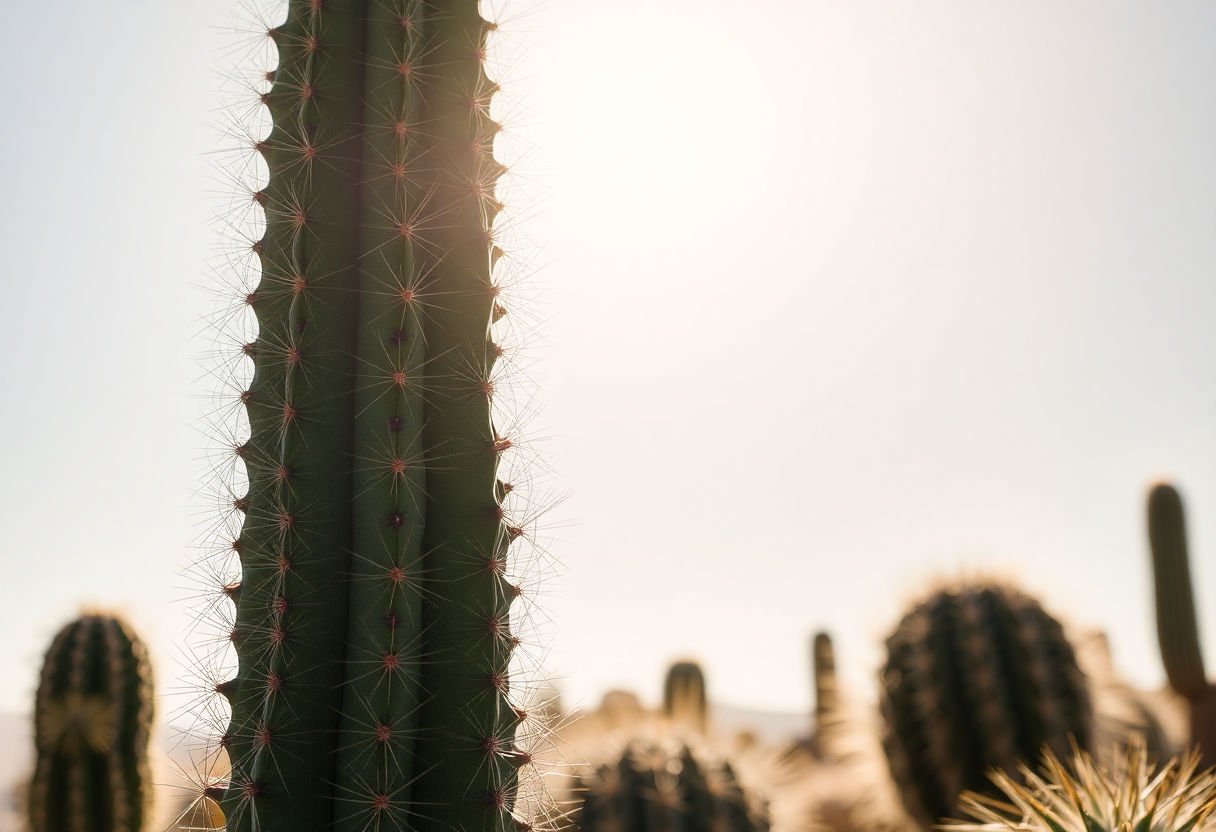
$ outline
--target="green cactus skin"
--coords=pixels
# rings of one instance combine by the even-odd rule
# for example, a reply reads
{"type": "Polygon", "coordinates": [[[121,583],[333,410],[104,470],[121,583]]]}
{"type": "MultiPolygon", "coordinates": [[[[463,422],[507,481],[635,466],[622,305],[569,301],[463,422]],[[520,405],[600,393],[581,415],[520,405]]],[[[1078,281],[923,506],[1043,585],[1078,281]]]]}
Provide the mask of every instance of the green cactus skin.
{"type": "Polygon", "coordinates": [[[222,802],[232,832],[307,832],[311,830],[512,830],[517,767],[528,760],[512,743],[521,716],[508,702],[508,663],[514,645],[507,612],[518,592],[504,577],[508,545],[523,532],[508,523],[501,503],[510,486],[496,480],[499,455],[511,445],[492,428],[490,371],[498,354],[489,327],[502,312],[490,274],[500,252],[493,243],[494,187],[502,169],[491,153],[497,126],[487,114],[494,86],[482,70],[488,25],[474,0],[290,0],[287,21],[270,32],[280,51],[271,89],[263,97],[275,127],[256,147],[268,163],[269,184],[253,196],[266,210],[266,235],[253,245],[262,265],[262,280],[246,300],[258,319],[259,335],[245,350],[254,362],[253,382],[243,396],[252,435],[237,451],[248,472],[249,492],[236,503],[246,516],[234,547],[242,563],[232,638],[240,662],[236,677],[217,686],[232,705],[231,722],[221,741],[232,763],[232,778],[222,802]]]}
{"type": "Polygon", "coordinates": [[[1167,483],[1158,483],[1150,489],[1147,502],[1148,529],[1153,571],[1158,642],[1168,681],[1173,690],[1189,701],[1191,742],[1200,746],[1202,766],[1216,765],[1216,688],[1208,682],[1203,661],[1190,570],[1184,510],[1181,496],[1175,487],[1167,483]]]}
{"type": "Polygon", "coordinates": [[[148,767],[147,750],[153,714],[151,667],[145,646],[125,622],[107,615],[88,613],[59,630],[45,656],[35,703],[36,766],[30,787],[29,818],[32,832],[138,832],[147,826],[152,788],[148,767]]]}
{"type": "Polygon", "coordinates": [[[708,706],[706,680],[701,666],[696,661],[678,661],[670,666],[665,677],[663,707],[664,713],[673,724],[697,734],[704,734],[708,726],[708,706]]]}
{"type": "Polygon", "coordinates": [[[908,812],[927,825],[956,812],[958,795],[964,790],[983,791],[992,787],[985,773],[992,768],[1013,772],[1020,760],[1036,761],[1045,745],[1063,757],[1074,740],[1082,751],[1090,747],[1093,730],[1093,710],[1087,683],[1061,627],[1035,600],[1015,589],[997,584],[977,583],[941,589],[910,610],[887,640],[888,657],[880,675],[885,750],[889,765],[908,812]]]}
{"type": "Polygon", "coordinates": [[[700,761],[686,743],[676,748],[636,742],[625,749],[615,764],[601,765],[593,775],[581,778],[576,787],[583,793],[582,803],[575,816],[576,828],[582,832],[765,832],[769,829],[766,806],[752,806],[728,761],[717,765],[700,761]]]}

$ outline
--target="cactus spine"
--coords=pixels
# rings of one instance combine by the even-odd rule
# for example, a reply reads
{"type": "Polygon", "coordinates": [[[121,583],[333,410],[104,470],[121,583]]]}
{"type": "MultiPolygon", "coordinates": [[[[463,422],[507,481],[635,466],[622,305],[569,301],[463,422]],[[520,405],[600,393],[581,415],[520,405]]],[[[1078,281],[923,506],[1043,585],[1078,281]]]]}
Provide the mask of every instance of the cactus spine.
{"type": "Polygon", "coordinates": [[[482,70],[488,30],[475,0],[290,0],[286,22],[271,31],[280,59],[264,98],[274,130],[255,146],[267,161],[269,181],[253,198],[266,209],[266,233],[254,246],[262,265],[262,280],[246,300],[258,318],[258,339],[244,349],[256,368],[244,402],[251,438],[236,450],[248,470],[249,492],[236,503],[246,514],[235,548],[242,564],[233,637],[240,663],[236,677],[218,687],[233,705],[230,726],[222,738],[233,772],[223,803],[229,829],[268,832],[405,828],[470,832],[511,829],[519,755],[512,742],[520,717],[508,702],[509,606],[517,591],[504,578],[507,547],[522,531],[507,524],[501,502],[511,487],[496,480],[499,454],[511,445],[492,428],[490,373],[498,353],[488,331],[501,310],[491,278],[497,176],[489,102],[495,88],[482,70]]]}
{"type": "Polygon", "coordinates": [[[1082,750],[1091,745],[1092,707],[1085,679],[1059,623],[1034,600],[1017,590],[997,584],[974,584],[939,590],[909,610],[887,642],[888,658],[881,672],[881,705],[886,727],[883,742],[889,764],[908,811],[927,825],[954,812],[960,792],[989,788],[986,773],[991,767],[1013,772],[1019,760],[1035,761],[1045,745],[1061,755],[1068,754],[1071,737],[1082,750]]]}
{"type": "Polygon", "coordinates": [[[1169,683],[1173,690],[1189,701],[1191,742],[1200,746],[1202,766],[1216,765],[1216,688],[1208,682],[1203,661],[1192,588],[1183,503],[1177,490],[1171,484],[1161,483],[1152,487],[1147,498],[1148,530],[1153,568],[1157,631],[1161,655],[1169,683]]]}
{"type": "Polygon", "coordinates": [[[679,661],[670,665],[665,678],[663,707],[665,715],[673,724],[696,734],[704,734],[708,726],[708,707],[706,681],[702,668],[696,661],[679,661]]]}
{"type": "Polygon", "coordinates": [[[685,743],[674,750],[663,746],[635,743],[624,750],[615,764],[600,766],[594,775],[581,784],[585,796],[577,816],[577,828],[583,832],[660,832],[698,832],[702,830],[731,830],[735,832],[760,832],[769,828],[765,808],[751,805],[729,762],[715,765],[700,761],[685,743]]]}
{"type": "Polygon", "coordinates": [[[139,832],[146,824],[151,791],[147,752],[153,712],[151,670],[146,648],[126,624],[114,617],[90,613],[68,624],[56,635],[44,659],[35,706],[36,769],[30,787],[29,813],[32,832],[139,832]]]}

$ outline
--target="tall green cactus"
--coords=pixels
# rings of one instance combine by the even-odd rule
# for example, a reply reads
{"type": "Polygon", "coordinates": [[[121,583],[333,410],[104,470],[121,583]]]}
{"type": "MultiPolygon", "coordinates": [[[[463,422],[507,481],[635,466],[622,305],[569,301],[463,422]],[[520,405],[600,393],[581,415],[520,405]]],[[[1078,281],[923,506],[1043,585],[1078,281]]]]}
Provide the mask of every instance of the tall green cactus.
{"type": "Polygon", "coordinates": [[[1087,685],[1060,625],[1035,600],[1015,589],[998,584],[980,583],[941,589],[911,609],[887,640],[888,657],[881,673],[881,705],[886,727],[883,745],[907,810],[926,825],[955,812],[959,794],[965,790],[981,791],[991,787],[986,774],[991,767],[1013,772],[1019,760],[1036,761],[1044,745],[1065,756],[1073,739],[1081,750],[1090,746],[1093,729],[1092,705],[1087,685]]]}
{"type": "Polygon", "coordinates": [[[252,435],[236,450],[248,472],[249,492],[236,502],[246,515],[235,548],[242,564],[233,638],[240,662],[236,677],[218,687],[232,705],[231,724],[221,741],[232,761],[232,779],[222,803],[231,830],[290,832],[411,828],[418,830],[512,830],[518,766],[529,760],[513,743],[520,716],[508,700],[508,664],[515,643],[507,613],[517,591],[504,577],[508,545],[523,532],[507,522],[502,504],[510,486],[495,479],[500,455],[512,443],[496,433],[491,421],[491,371],[499,352],[490,337],[490,325],[502,312],[490,274],[500,252],[494,244],[496,163],[489,101],[496,88],[483,71],[488,25],[474,0],[290,0],[286,22],[270,31],[280,55],[265,101],[274,130],[256,146],[268,164],[269,183],[253,197],[266,211],[266,234],[253,245],[263,268],[260,284],[245,298],[259,322],[258,340],[245,348],[256,370],[243,396],[252,435]]]}
{"type": "Polygon", "coordinates": [[[1177,489],[1168,483],[1158,483],[1151,488],[1147,500],[1148,530],[1153,570],[1158,641],[1169,684],[1175,692],[1186,698],[1189,703],[1191,742],[1200,746],[1202,765],[1216,765],[1216,687],[1208,681],[1203,662],[1191,579],[1183,503],[1177,489]]]}
{"type": "Polygon", "coordinates": [[[699,734],[705,734],[708,726],[708,706],[706,682],[703,670],[697,662],[685,660],[673,663],[669,668],[665,677],[663,705],[664,713],[672,723],[688,731],[699,734]]]}
{"type": "Polygon", "coordinates": [[[602,765],[592,774],[580,779],[578,786],[583,792],[583,800],[575,816],[576,828],[582,832],[708,832],[729,829],[733,832],[761,832],[769,828],[767,808],[750,799],[741,786],[729,762],[715,763],[700,760],[685,743],[674,749],[666,745],[637,742],[627,747],[615,763],[602,765]]]}
{"type": "Polygon", "coordinates": [[[29,790],[29,818],[32,832],[137,832],[150,825],[147,821],[152,786],[148,769],[147,750],[153,712],[151,669],[145,646],[125,623],[109,615],[87,614],[63,627],[55,637],[45,656],[35,703],[36,766],[29,790]]]}

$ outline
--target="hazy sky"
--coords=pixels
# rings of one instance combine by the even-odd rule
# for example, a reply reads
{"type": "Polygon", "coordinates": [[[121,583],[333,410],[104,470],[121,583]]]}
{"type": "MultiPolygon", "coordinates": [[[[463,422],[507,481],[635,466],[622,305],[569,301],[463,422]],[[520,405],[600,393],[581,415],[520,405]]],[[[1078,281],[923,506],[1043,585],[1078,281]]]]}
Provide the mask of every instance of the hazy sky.
{"type": "MultiPolygon", "coordinates": [[[[1176,476],[1189,500],[1200,609],[1209,648],[1216,650],[1216,32],[1212,2],[753,0],[617,0],[505,3],[504,148],[518,175],[510,191],[520,284],[512,318],[521,332],[539,493],[566,497],[540,520],[541,541],[559,565],[543,574],[535,619],[550,648],[542,658],[570,701],[594,702],[605,687],[632,687],[653,700],[667,659],[688,653],[704,660],[716,699],[780,710],[808,708],[807,638],[815,628],[830,627],[849,683],[868,694],[886,629],[934,574],[990,569],[1017,576],[1071,625],[1109,630],[1118,667],[1138,685],[1160,682],[1143,526],[1142,490],[1153,476],[1176,476]]],[[[241,62],[223,2],[64,2],[8,8],[0,36],[0,230],[4,323],[0,330],[3,555],[0,711],[26,710],[45,642],[83,601],[125,608],[156,649],[163,691],[178,690],[175,640],[191,622],[193,544],[215,516],[199,486],[222,436],[199,418],[219,406],[199,357],[215,340],[206,318],[215,294],[233,281],[215,255],[230,157],[212,156],[237,105],[224,103],[216,70],[241,62]]]]}

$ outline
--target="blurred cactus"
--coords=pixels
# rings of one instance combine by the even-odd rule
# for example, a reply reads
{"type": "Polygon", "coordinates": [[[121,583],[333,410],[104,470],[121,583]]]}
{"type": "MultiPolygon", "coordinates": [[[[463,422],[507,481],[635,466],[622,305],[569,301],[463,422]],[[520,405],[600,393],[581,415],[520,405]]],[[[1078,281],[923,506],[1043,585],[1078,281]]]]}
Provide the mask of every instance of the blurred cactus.
{"type": "Polygon", "coordinates": [[[887,641],[888,658],[881,672],[881,707],[885,722],[884,750],[908,812],[927,825],[954,812],[961,791],[990,789],[986,774],[991,767],[1012,772],[1020,760],[1036,761],[1045,745],[1059,754],[1067,754],[1073,741],[1083,750],[1090,746],[1093,728],[1092,707],[1088,687],[1061,627],[1035,600],[1015,589],[991,582],[940,589],[910,610],[887,641]]]}
{"type": "Polygon", "coordinates": [[[616,762],[599,766],[592,775],[582,777],[576,787],[583,792],[582,804],[575,816],[576,827],[582,832],[710,832],[720,830],[734,832],[760,832],[768,829],[767,807],[749,799],[729,762],[713,763],[699,760],[687,744],[681,743],[676,747],[666,744],[636,742],[627,747],[616,762]]]}
{"type": "Polygon", "coordinates": [[[29,791],[28,813],[32,832],[137,832],[146,827],[152,790],[147,755],[153,712],[151,668],[145,646],[125,622],[105,614],[87,614],[60,629],[45,656],[35,703],[35,735],[36,765],[29,791]]]}
{"type": "Polygon", "coordinates": [[[815,716],[817,726],[821,726],[839,712],[839,688],[837,678],[834,648],[830,635],[822,630],[814,635],[812,643],[812,654],[813,678],[815,694],[815,716]]]}
{"type": "Polygon", "coordinates": [[[1076,650],[1079,663],[1089,682],[1094,706],[1095,725],[1094,742],[1100,764],[1114,766],[1126,748],[1134,744],[1143,745],[1151,763],[1163,764],[1180,749],[1172,744],[1157,709],[1162,706],[1146,692],[1134,689],[1120,678],[1115,669],[1108,639],[1103,631],[1091,631],[1076,641],[1076,650]]]}
{"type": "Polygon", "coordinates": [[[831,756],[831,737],[838,735],[843,719],[833,643],[829,634],[821,631],[814,634],[811,644],[811,658],[814,693],[814,723],[810,739],[804,744],[808,751],[820,760],[831,756]]]}
{"type": "Polygon", "coordinates": [[[1004,801],[996,801],[976,795],[965,795],[962,801],[963,811],[975,821],[944,824],[943,832],[1139,832],[1212,832],[1216,827],[1216,778],[1209,772],[1200,773],[1197,755],[1172,760],[1158,769],[1149,760],[1144,748],[1134,745],[1126,749],[1109,768],[1100,767],[1089,754],[1081,753],[1065,762],[1049,751],[1044,757],[1041,772],[1022,767],[1022,782],[1001,771],[993,777],[1004,801]]]}
{"type": "Polygon", "coordinates": [[[502,251],[494,244],[495,187],[503,168],[493,157],[492,83],[483,71],[490,23],[481,17],[477,0],[289,0],[285,22],[269,30],[280,60],[264,96],[274,128],[254,146],[266,160],[268,184],[252,196],[265,210],[265,235],[252,246],[262,265],[259,285],[243,299],[257,316],[258,339],[244,349],[255,366],[251,385],[239,398],[248,415],[250,439],[235,450],[248,475],[249,490],[233,504],[245,517],[233,549],[240,558],[241,582],[227,590],[235,602],[236,677],[216,687],[232,703],[231,722],[221,741],[231,760],[233,775],[221,805],[232,832],[410,828],[486,832],[515,829],[519,772],[530,760],[514,743],[522,716],[510,699],[509,664],[517,643],[508,610],[521,591],[506,578],[508,546],[525,532],[510,522],[503,504],[512,486],[496,480],[500,456],[512,446],[492,422],[493,368],[501,351],[491,340],[490,325],[504,313],[491,272],[502,251]]]}
{"type": "Polygon", "coordinates": [[[1216,688],[1207,679],[1201,649],[1190,569],[1183,503],[1177,489],[1168,483],[1158,483],[1151,488],[1147,500],[1148,530],[1153,570],[1158,641],[1163,662],[1171,688],[1188,701],[1191,743],[1199,745],[1202,766],[1216,765],[1216,688]]]}
{"type": "Polygon", "coordinates": [[[693,661],[678,661],[669,666],[664,682],[663,711],[672,724],[686,731],[704,735],[708,726],[708,706],[706,681],[701,666],[693,661]]]}

